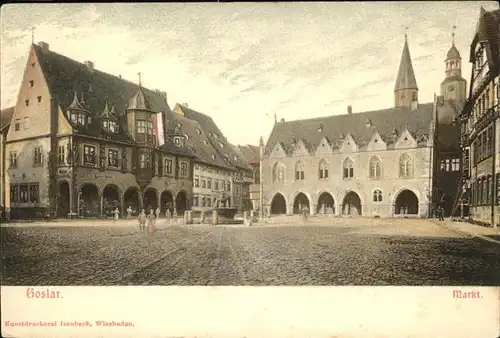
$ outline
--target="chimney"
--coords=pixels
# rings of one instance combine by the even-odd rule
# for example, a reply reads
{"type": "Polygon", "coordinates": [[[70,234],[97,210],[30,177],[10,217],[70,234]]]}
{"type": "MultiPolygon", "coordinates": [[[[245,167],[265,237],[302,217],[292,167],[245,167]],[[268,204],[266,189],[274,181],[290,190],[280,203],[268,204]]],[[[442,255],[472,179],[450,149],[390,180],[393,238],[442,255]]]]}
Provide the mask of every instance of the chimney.
{"type": "Polygon", "coordinates": [[[284,123],[285,121],[285,119],[283,118],[281,118],[281,122],[284,123]]]}
{"type": "Polygon", "coordinates": [[[38,45],[41,49],[42,53],[47,53],[49,50],[49,44],[45,42],[39,42],[38,45]]]}
{"type": "Polygon", "coordinates": [[[352,107],[350,104],[347,108],[347,112],[348,114],[352,114],[352,107]]]}
{"type": "Polygon", "coordinates": [[[120,73],[119,78],[120,79],[122,79],[122,75],[120,73]]]}
{"type": "Polygon", "coordinates": [[[183,106],[187,108],[189,108],[188,103],[183,103],[183,106]]]}
{"type": "Polygon", "coordinates": [[[167,101],[167,93],[164,91],[161,92],[161,93],[163,96],[165,100],[166,103],[167,101]]]}
{"type": "Polygon", "coordinates": [[[90,61],[85,61],[84,63],[87,68],[90,72],[93,72],[94,70],[94,63],[90,61]]]}

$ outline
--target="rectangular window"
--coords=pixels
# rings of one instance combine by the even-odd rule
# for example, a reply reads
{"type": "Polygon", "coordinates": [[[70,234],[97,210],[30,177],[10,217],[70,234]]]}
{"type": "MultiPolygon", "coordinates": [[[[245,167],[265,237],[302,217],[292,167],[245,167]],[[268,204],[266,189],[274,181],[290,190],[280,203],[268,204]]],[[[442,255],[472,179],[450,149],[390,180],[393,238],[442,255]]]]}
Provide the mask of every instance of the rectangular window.
{"type": "Polygon", "coordinates": [[[208,189],[212,189],[212,181],[213,180],[209,179],[207,181],[207,187],[208,189]]]}
{"type": "Polygon", "coordinates": [[[20,119],[16,119],[15,123],[14,127],[15,125],[15,131],[19,131],[20,130],[20,126],[21,122],[20,124],[20,119]]]}
{"type": "Polygon", "coordinates": [[[71,113],[71,122],[77,123],[77,114],[75,113],[71,113]]]}
{"type": "Polygon", "coordinates": [[[19,200],[19,186],[17,185],[11,185],[10,188],[10,195],[11,203],[17,203],[19,200]]]}
{"type": "Polygon", "coordinates": [[[83,125],[85,125],[85,115],[83,113],[79,113],[78,116],[78,124],[83,125]]]}
{"type": "Polygon", "coordinates": [[[96,146],[84,145],[84,164],[91,165],[95,165],[96,163],[96,146]]]}
{"type": "Polygon", "coordinates": [[[194,181],[194,186],[198,188],[199,186],[199,179],[197,176],[194,181]]]}
{"type": "Polygon", "coordinates": [[[153,123],[149,121],[147,121],[147,133],[148,135],[152,135],[154,134],[153,123]]]}
{"type": "Polygon", "coordinates": [[[140,154],[140,158],[139,163],[140,161],[139,165],[140,163],[140,169],[145,169],[146,167],[146,154],[140,154]]]}
{"type": "Polygon", "coordinates": [[[17,168],[17,152],[11,150],[9,158],[10,160],[10,168],[17,168]]]}
{"type": "Polygon", "coordinates": [[[65,146],[63,145],[59,145],[58,150],[58,164],[60,165],[64,165],[65,163],[65,146]]]}
{"type": "Polygon", "coordinates": [[[31,80],[29,82],[30,87],[33,87],[34,86],[34,82],[35,81],[31,80]]]}
{"type": "Polygon", "coordinates": [[[180,165],[180,175],[183,177],[188,177],[188,164],[185,162],[181,162],[180,165]]]}
{"type": "Polygon", "coordinates": [[[33,183],[29,185],[29,199],[31,203],[38,203],[39,201],[39,184],[37,183],[33,183]]]}
{"type": "MultiPolygon", "coordinates": [[[[217,192],[219,189],[219,182],[220,181],[216,180],[214,182],[214,188],[217,192]]],[[[223,181],[222,183],[224,183],[223,181]]]]}
{"type": "Polygon", "coordinates": [[[22,203],[28,203],[29,201],[29,188],[28,184],[20,184],[19,193],[19,201],[22,203]]]}
{"type": "Polygon", "coordinates": [[[29,117],[24,117],[23,126],[24,130],[27,130],[29,127],[29,117]]]}
{"type": "Polygon", "coordinates": [[[198,205],[198,196],[194,195],[193,198],[192,203],[194,207],[197,207],[198,205]]]}
{"type": "Polygon", "coordinates": [[[146,121],[142,120],[138,120],[136,123],[136,127],[138,135],[139,134],[145,134],[146,132],[146,121]]]}
{"type": "Polygon", "coordinates": [[[202,188],[206,188],[206,181],[204,178],[202,181],[202,188]]]}
{"type": "Polygon", "coordinates": [[[211,207],[211,198],[209,197],[207,197],[207,207],[211,207]]]}
{"type": "Polygon", "coordinates": [[[171,159],[165,159],[164,164],[164,173],[170,175],[172,174],[173,170],[173,163],[171,159]]]}
{"type": "Polygon", "coordinates": [[[119,165],[119,151],[116,149],[108,149],[108,166],[111,167],[117,168],[119,165]]]}
{"type": "Polygon", "coordinates": [[[42,153],[42,147],[36,147],[34,150],[34,165],[41,165],[42,163],[43,156],[42,153]]]}
{"type": "Polygon", "coordinates": [[[451,167],[451,171],[459,171],[460,169],[460,159],[458,158],[454,158],[453,160],[452,158],[451,167]]]}

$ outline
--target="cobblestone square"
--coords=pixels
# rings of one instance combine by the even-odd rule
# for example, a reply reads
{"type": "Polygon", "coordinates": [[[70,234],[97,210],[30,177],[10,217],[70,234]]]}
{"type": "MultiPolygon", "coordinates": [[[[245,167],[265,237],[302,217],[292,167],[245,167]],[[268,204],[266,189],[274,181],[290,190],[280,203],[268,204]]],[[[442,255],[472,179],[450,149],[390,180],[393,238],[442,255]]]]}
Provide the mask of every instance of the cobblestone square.
{"type": "Polygon", "coordinates": [[[302,225],[298,219],[292,219],[290,224],[271,224],[259,226],[161,226],[151,235],[144,234],[134,225],[121,223],[91,226],[2,227],[2,285],[496,285],[500,285],[500,245],[476,238],[467,238],[436,224],[433,220],[342,218],[338,219],[313,219],[302,225]]]}

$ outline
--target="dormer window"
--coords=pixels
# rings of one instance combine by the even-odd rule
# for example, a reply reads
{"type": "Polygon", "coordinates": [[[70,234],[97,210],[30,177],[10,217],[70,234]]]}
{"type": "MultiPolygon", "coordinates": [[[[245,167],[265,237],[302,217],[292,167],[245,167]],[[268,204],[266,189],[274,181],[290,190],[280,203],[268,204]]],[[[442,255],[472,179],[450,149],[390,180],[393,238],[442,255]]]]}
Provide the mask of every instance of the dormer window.
{"type": "Polygon", "coordinates": [[[85,125],[86,120],[85,115],[85,114],[80,112],[76,115],[78,115],[77,119],[78,121],[76,122],[80,125],[85,125]]]}
{"type": "Polygon", "coordinates": [[[200,135],[201,135],[201,130],[200,129],[196,129],[197,134],[200,135]]]}
{"type": "Polygon", "coordinates": [[[118,126],[116,122],[111,120],[105,119],[104,121],[103,119],[102,125],[103,129],[108,132],[114,133],[118,132],[118,126]]]}
{"type": "Polygon", "coordinates": [[[213,154],[212,157],[213,160],[217,159],[216,158],[215,154],[213,154]]]}

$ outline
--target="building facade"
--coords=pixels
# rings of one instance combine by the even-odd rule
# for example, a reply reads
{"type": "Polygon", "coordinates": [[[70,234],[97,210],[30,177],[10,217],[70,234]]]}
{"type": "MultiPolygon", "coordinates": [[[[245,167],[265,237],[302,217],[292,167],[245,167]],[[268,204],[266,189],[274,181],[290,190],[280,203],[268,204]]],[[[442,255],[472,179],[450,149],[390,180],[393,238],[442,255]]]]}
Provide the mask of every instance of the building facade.
{"type": "Polygon", "coordinates": [[[43,215],[80,217],[110,215],[117,206],[123,215],[130,205],[136,215],[140,209],[154,209],[160,206],[163,213],[168,206],[180,213],[190,208],[192,188],[192,159],[194,155],[187,149],[173,143],[169,138],[159,139],[155,121],[159,118],[164,122],[169,109],[165,93],[147,89],[117,77],[97,70],[92,62],[80,63],[50,50],[48,44],[42,42],[30,47],[28,58],[12,121],[6,140],[6,171],[5,184],[8,192],[5,205],[13,218],[37,217],[43,215]]]}
{"type": "Polygon", "coordinates": [[[236,146],[229,143],[211,117],[189,108],[187,104],[176,104],[172,110],[173,112],[168,119],[169,127],[173,128],[177,125],[181,125],[186,135],[187,143],[195,156],[193,178],[193,211],[207,211],[212,209],[217,200],[225,196],[229,199],[229,205],[241,210],[248,209],[250,204],[249,187],[252,182],[252,169],[236,146]]]}
{"type": "Polygon", "coordinates": [[[460,116],[462,127],[461,143],[462,149],[462,160],[464,164],[463,176],[460,198],[468,200],[470,207],[470,215],[473,221],[494,226],[500,224],[499,204],[500,200],[500,163],[498,154],[500,150],[500,125],[499,121],[500,107],[500,9],[488,12],[481,7],[479,18],[471,45],[469,61],[472,63],[471,80],[469,95],[460,116]]]}
{"type": "Polygon", "coordinates": [[[347,114],[287,122],[283,120],[275,124],[265,148],[262,161],[263,201],[266,210],[272,214],[297,214],[306,205],[312,214],[355,215],[389,217],[395,216],[408,217],[426,217],[432,213],[435,165],[441,161],[435,148],[437,124],[444,119],[441,115],[446,110],[438,106],[437,97],[434,102],[422,104],[418,103],[418,88],[412,64],[406,35],[394,90],[394,108],[358,113],[352,113],[352,107],[348,105],[347,114]]]}

